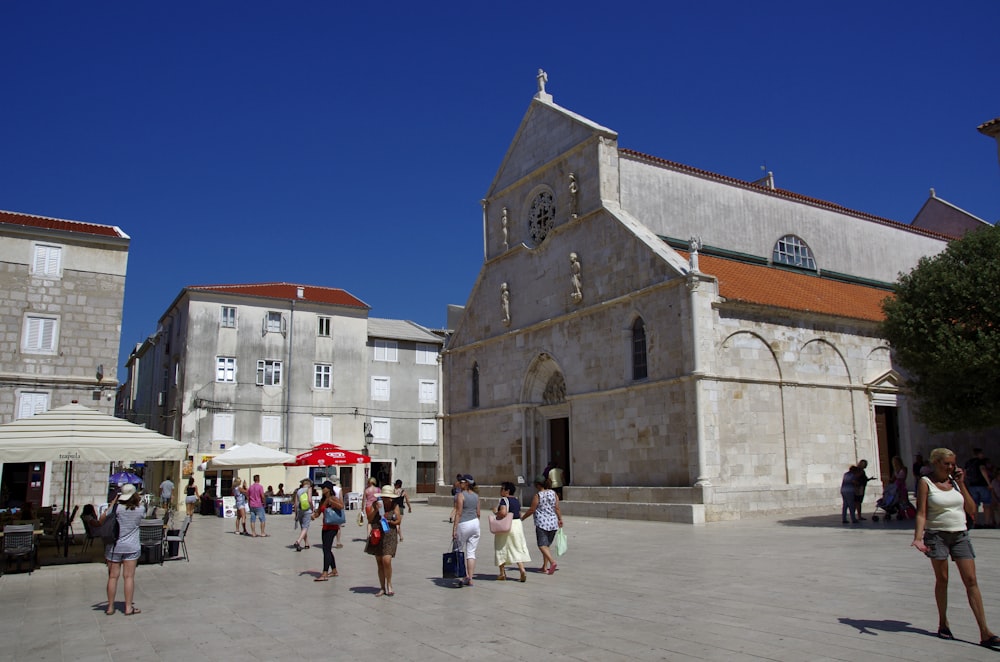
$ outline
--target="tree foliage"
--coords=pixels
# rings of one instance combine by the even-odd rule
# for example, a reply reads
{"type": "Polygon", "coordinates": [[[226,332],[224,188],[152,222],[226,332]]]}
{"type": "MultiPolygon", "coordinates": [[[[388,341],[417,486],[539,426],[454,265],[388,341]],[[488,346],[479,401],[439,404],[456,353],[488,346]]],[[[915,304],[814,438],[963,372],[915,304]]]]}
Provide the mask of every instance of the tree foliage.
{"type": "Polygon", "coordinates": [[[1000,229],[990,226],[950,243],[945,251],[933,257],[924,257],[909,274],[901,274],[895,285],[895,296],[884,301],[883,333],[891,344],[898,364],[908,372],[919,404],[918,418],[935,431],[980,429],[1000,424],[1000,229]]]}

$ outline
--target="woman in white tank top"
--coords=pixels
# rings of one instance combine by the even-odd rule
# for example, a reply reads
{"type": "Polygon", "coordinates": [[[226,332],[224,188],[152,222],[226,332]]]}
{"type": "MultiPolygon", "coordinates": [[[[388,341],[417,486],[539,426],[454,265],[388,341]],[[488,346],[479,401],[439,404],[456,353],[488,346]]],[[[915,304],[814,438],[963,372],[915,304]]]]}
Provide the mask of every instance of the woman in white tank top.
{"type": "Polygon", "coordinates": [[[939,617],[938,638],[954,639],[947,619],[948,555],[954,560],[967,591],[968,600],[980,630],[980,645],[1000,650],[1000,638],[991,632],[987,624],[981,595],[976,576],[975,557],[966,523],[966,514],[973,516],[976,506],[964,482],[964,471],[957,466],[955,454],[950,449],[938,448],[929,455],[933,470],[931,475],[922,477],[918,484],[916,525],[912,546],[930,557],[935,576],[935,596],[939,617]]]}

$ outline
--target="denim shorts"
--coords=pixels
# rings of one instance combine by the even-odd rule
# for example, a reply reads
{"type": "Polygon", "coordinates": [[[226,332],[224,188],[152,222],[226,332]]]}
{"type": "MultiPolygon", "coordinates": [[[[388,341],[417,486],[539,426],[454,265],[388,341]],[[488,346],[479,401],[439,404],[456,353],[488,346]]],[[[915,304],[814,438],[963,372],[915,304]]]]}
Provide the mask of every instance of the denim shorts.
{"type": "Polygon", "coordinates": [[[987,486],[969,486],[968,488],[969,492],[977,506],[981,504],[985,506],[991,505],[991,497],[990,488],[987,486]]]}
{"type": "Polygon", "coordinates": [[[250,507],[250,519],[251,523],[255,522],[259,519],[262,523],[266,520],[264,507],[250,507]]]}
{"type": "Polygon", "coordinates": [[[932,560],[947,560],[950,552],[952,560],[970,560],[975,558],[970,536],[968,531],[949,532],[945,531],[924,531],[923,543],[929,548],[925,555],[932,560]]]}

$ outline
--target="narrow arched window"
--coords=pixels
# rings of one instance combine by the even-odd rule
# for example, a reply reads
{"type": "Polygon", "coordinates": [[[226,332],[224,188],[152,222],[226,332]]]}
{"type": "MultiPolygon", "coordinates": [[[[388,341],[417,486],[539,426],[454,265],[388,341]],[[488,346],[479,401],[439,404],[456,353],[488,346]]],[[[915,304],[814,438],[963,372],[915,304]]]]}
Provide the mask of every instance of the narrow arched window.
{"type": "Polygon", "coordinates": [[[472,370],[472,382],[471,386],[472,398],[472,407],[479,407],[480,403],[479,385],[480,373],[478,363],[474,363],[472,370]]]}
{"type": "Polygon", "coordinates": [[[643,319],[639,318],[632,324],[632,345],[631,350],[633,381],[647,378],[646,335],[643,319]]]}
{"type": "Polygon", "coordinates": [[[773,248],[772,263],[790,265],[815,271],[817,269],[814,257],[808,245],[801,239],[794,235],[785,235],[778,240],[773,248]]]}

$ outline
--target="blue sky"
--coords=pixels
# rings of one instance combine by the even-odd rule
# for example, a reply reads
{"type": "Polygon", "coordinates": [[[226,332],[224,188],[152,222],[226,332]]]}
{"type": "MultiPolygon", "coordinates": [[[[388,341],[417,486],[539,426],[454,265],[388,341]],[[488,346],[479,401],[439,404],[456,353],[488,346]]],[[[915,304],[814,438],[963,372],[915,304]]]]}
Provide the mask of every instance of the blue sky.
{"type": "Polygon", "coordinates": [[[742,179],[756,179],[765,163],[779,187],[908,223],[934,187],[939,196],[993,223],[1000,217],[1000,176],[996,145],[974,127],[1000,115],[1000,39],[993,2],[822,3],[774,2],[653,3],[625,0],[615,3],[354,3],[170,2],[2,2],[0,13],[0,209],[121,226],[132,237],[125,300],[121,363],[132,346],[154,331],[158,318],[185,285],[282,281],[344,288],[372,306],[372,316],[409,319],[431,327],[444,326],[447,303],[465,303],[482,261],[481,200],[536,89],[535,71],[545,68],[555,102],[619,132],[620,146],[742,179]]]}

